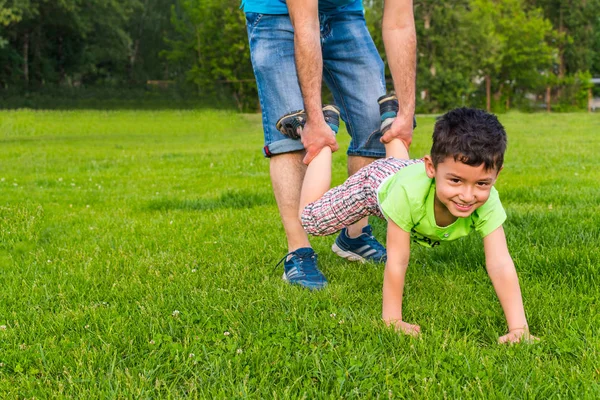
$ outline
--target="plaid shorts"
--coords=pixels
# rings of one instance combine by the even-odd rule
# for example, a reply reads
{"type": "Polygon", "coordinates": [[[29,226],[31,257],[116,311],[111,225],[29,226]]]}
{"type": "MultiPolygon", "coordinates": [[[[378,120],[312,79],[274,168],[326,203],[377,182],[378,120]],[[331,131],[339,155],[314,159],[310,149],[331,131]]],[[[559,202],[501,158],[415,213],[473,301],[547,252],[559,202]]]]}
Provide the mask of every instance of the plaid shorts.
{"type": "Polygon", "coordinates": [[[383,219],[383,215],[380,210],[377,197],[377,191],[383,180],[409,165],[422,162],[422,159],[403,160],[391,158],[379,159],[364,167],[350,177],[341,185],[333,188],[328,191],[318,200],[307,205],[302,212],[301,222],[306,232],[315,236],[323,236],[335,233],[367,216],[373,215],[383,219]]]}

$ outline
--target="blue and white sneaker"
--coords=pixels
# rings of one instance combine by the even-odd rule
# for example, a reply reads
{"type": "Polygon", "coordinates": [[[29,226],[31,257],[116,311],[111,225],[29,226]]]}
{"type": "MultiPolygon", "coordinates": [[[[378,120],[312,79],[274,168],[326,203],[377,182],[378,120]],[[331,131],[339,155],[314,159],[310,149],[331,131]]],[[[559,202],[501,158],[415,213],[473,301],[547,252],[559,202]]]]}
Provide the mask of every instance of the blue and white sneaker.
{"type": "MultiPolygon", "coordinates": [[[[381,134],[385,134],[390,128],[399,111],[399,103],[394,91],[391,92],[378,98],[378,102],[379,106],[381,122],[380,129],[381,134]]],[[[413,117],[413,129],[417,127],[416,118],[417,117],[413,117]]]]}
{"type": "Polygon", "coordinates": [[[383,134],[389,130],[393,122],[396,117],[399,110],[399,104],[396,96],[394,92],[391,92],[377,99],[379,105],[381,122],[380,129],[381,133],[383,134]]]}
{"type": "Polygon", "coordinates": [[[370,225],[368,225],[362,229],[362,234],[356,238],[352,238],[348,237],[346,228],[342,229],[332,246],[332,251],[336,254],[351,261],[359,261],[364,262],[369,261],[386,263],[387,257],[387,253],[385,247],[377,241],[377,240],[372,234],[372,229],[370,225]]]}
{"type": "Polygon", "coordinates": [[[317,267],[317,256],[311,247],[306,247],[295,250],[289,253],[281,259],[277,266],[283,262],[284,266],[284,271],[282,279],[292,284],[296,284],[312,290],[321,289],[327,285],[327,281],[325,277],[317,267]]]}

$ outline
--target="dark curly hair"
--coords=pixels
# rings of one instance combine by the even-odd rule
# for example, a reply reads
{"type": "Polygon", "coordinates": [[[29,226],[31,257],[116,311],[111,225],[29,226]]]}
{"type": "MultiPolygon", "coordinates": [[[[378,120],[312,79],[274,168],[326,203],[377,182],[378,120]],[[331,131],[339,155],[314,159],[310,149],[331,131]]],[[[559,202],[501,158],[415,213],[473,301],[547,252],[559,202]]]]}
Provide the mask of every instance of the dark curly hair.
{"type": "Polygon", "coordinates": [[[435,125],[433,135],[433,143],[430,154],[435,167],[450,155],[455,161],[459,161],[471,166],[478,166],[483,164],[486,170],[495,169],[499,171],[503,164],[507,143],[507,137],[504,128],[495,115],[491,114],[479,109],[462,107],[452,110],[438,118],[435,125]]]}

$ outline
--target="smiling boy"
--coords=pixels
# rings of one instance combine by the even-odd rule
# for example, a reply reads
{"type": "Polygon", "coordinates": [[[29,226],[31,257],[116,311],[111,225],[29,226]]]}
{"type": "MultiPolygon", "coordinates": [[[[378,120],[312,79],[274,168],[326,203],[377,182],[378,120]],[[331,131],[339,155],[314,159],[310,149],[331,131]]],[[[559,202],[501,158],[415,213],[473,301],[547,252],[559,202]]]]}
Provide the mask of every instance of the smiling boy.
{"type": "MultiPolygon", "coordinates": [[[[431,247],[466,236],[474,230],[482,237],[487,270],[504,312],[508,326],[508,332],[497,340],[502,343],[534,338],[529,332],[516,271],[508,250],[502,224],[507,218],[494,185],[502,168],[507,143],[505,130],[495,116],[478,109],[462,108],[450,111],[439,118],[435,124],[431,153],[423,158],[410,160],[404,144],[397,139],[386,145],[386,152],[389,158],[378,160],[360,170],[340,186],[330,189],[331,175],[331,150],[324,148],[308,167],[302,188],[300,217],[304,228],[311,235],[330,235],[368,215],[374,215],[387,219],[387,260],[384,274],[382,315],[384,322],[407,334],[418,335],[421,327],[403,321],[402,302],[406,271],[409,263],[411,242],[431,247]]],[[[384,96],[379,100],[382,117],[382,132],[389,123],[390,109],[397,111],[397,102],[394,96],[384,96]]],[[[286,124],[302,134],[297,112],[291,119],[284,117],[278,123],[284,133],[286,124]]],[[[291,271],[285,270],[283,278],[289,280],[291,274],[297,282],[303,272],[301,266],[291,271]]]]}

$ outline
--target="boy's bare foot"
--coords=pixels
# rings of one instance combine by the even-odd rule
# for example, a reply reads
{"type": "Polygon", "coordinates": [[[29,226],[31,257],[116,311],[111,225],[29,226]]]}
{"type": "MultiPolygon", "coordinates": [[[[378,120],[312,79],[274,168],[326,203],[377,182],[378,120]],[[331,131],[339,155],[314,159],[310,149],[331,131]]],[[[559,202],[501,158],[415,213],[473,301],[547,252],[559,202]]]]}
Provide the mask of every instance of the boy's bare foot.
{"type": "Polygon", "coordinates": [[[507,334],[502,336],[498,339],[498,344],[502,344],[509,343],[507,344],[521,343],[525,343],[529,344],[541,341],[538,337],[531,335],[527,329],[522,328],[520,329],[515,329],[511,331],[507,334]]]}
{"type": "Polygon", "coordinates": [[[416,337],[420,336],[421,329],[419,325],[410,324],[403,321],[397,320],[393,320],[391,321],[386,321],[387,324],[393,326],[397,332],[400,332],[407,335],[411,336],[416,337]]]}

